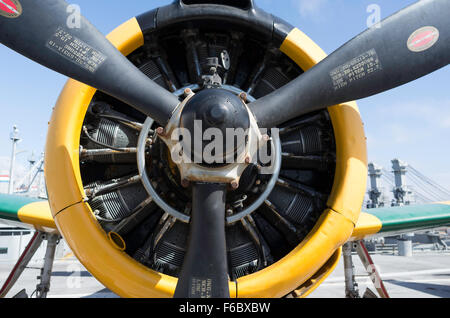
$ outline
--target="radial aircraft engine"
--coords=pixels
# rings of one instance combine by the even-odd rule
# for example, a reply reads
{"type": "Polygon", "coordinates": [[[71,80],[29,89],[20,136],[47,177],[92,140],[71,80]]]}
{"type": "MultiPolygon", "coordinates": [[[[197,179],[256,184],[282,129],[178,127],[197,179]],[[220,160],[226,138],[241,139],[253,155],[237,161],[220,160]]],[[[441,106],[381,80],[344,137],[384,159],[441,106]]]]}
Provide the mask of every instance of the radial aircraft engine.
{"type": "Polygon", "coordinates": [[[306,296],[326,278],[336,265],[344,242],[378,232],[384,227],[383,220],[361,212],[367,177],[367,153],[363,124],[355,100],[377,94],[407,83],[447,65],[450,60],[450,2],[446,0],[423,0],[381,21],[381,27],[368,29],[328,56],[305,34],[281,19],[259,9],[252,0],[179,0],[131,19],[105,37],[83,17],[78,28],[67,27],[67,3],[61,0],[2,0],[0,7],[0,42],[40,64],[70,77],[58,100],[50,122],[46,149],[45,170],[51,216],[44,225],[30,214],[25,221],[43,229],[55,226],[88,271],[113,292],[124,297],[263,297],[306,296]],[[217,136],[238,130],[246,132],[245,138],[222,143],[217,136]],[[192,136],[190,144],[185,135],[175,135],[181,129],[192,136]],[[202,156],[209,150],[216,160],[207,160],[202,156]],[[270,161],[263,160],[261,153],[269,155],[270,161]]]}

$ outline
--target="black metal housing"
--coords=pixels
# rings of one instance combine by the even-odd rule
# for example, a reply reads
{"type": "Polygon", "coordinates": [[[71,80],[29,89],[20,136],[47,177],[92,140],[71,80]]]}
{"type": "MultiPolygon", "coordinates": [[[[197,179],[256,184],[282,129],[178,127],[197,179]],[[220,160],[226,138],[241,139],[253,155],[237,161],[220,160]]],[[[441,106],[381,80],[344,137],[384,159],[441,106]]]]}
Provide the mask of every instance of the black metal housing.
{"type": "Polygon", "coordinates": [[[232,27],[252,32],[258,35],[263,39],[272,42],[275,46],[279,47],[289,33],[294,28],[289,23],[260,9],[255,5],[253,0],[234,1],[226,0],[222,1],[214,0],[196,1],[178,0],[169,5],[158,8],[145,13],[138,16],[137,19],[144,33],[147,33],[166,28],[188,28],[202,25],[211,28],[223,28],[232,27]]]}

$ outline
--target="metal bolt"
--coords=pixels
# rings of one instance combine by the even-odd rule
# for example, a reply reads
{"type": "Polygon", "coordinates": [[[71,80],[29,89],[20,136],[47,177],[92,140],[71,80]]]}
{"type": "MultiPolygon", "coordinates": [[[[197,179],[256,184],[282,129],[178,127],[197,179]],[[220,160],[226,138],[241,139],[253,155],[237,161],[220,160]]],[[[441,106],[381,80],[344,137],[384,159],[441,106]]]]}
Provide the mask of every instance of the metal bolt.
{"type": "Polygon", "coordinates": [[[231,184],[232,189],[235,190],[239,187],[239,183],[236,181],[232,181],[231,184]]]}
{"type": "Polygon", "coordinates": [[[165,129],[163,127],[159,127],[156,129],[156,133],[161,136],[165,136],[165,129]]]}
{"type": "Polygon", "coordinates": [[[186,97],[190,95],[193,93],[191,89],[190,88],[186,88],[184,91],[185,98],[186,97]]]}
{"type": "Polygon", "coordinates": [[[243,102],[247,102],[247,94],[245,92],[241,92],[239,95],[239,97],[243,102]]]}
{"type": "Polygon", "coordinates": [[[188,188],[190,183],[187,179],[183,179],[181,182],[182,187],[187,188],[188,188]]]}
{"type": "Polygon", "coordinates": [[[245,159],[245,163],[248,164],[250,164],[251,160],[251,159],[248,155],[245,159]]]}

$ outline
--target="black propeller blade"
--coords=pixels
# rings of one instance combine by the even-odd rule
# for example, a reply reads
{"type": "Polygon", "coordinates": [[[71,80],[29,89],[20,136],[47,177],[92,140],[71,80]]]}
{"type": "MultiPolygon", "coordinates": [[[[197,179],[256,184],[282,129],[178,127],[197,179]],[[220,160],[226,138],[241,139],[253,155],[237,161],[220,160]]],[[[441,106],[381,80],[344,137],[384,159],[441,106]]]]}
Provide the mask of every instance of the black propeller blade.
{"type": "Polygon", "coordinates": [[[250,106],[258,121],[260,127],[270,128],[307,113],[341,103],[363,98],[382,92],[407,83],[432,72],[449,64],[450,60],[450,0],[422,0],[388,18],[381,22],[380,28],[374,27],[364,32],[350,41],[303,75],[271,94],[254,102],[250,106]]]}
{"type": "Polygon", "coordinates": [[[80,27],[68,27],[67,22],[69,14],[67,10],[68,4],[62,0],[48,0],[44,1],[28,0],[16,1],[18,7],[9,5],[10,15],[5,10],[0,16],[0,43],[37,62],[51,69],[96,88],[129,104],[138,110],[151,117],[161,124],[166,124],[179,101],[175,96],[159,86],[142,73],[130,62],[93,26],[84,17],[80,17],[80,27]]]}
{"type": "Polygon", "coordinates": [[[191,216],[190,232],[187,250],[174,297],[179,298],[230,298],[225,232],[225,218],[226,184],[214,184],[198,183],[193,185],[193,204],[191,216]]]}

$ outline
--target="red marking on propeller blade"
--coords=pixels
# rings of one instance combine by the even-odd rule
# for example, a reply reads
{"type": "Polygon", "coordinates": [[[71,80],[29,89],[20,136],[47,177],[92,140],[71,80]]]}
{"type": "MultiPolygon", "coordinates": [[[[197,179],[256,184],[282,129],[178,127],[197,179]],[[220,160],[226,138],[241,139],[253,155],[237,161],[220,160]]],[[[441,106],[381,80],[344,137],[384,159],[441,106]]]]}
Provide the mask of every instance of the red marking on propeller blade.
{"type": "Polygon", "coordinates": [[[16,3],[10,0],[0,0],[0,10],[1,10],[9,14],[15,15],[20,13],[17,7],[16,3]]]}
{"type": "Polygon", "coordinates": [[[433,36],[434,32],[432,31],[426,31],[418,35],[412,39],[412,45],[417,48],[425,45],[429,43],[433,40],[433,36]]]}
{"type": "Polygon", "coordinates": [[[429,27],[424,27],[417,30],[412,34],[408,40],[408,47],[411,51],[418,52],[424,51],[428,49],[434,45],[438,41],[439,37],[439,30],[431,26],[427,26],[429,27]]]}
{"type": "Polygon", "coordinates": [[[17,10],[17,7],[15,3],[10,0],[3,0],[3,2],[4,2],[8,5],[10,6],[16,10],[17,10]]]}
{"type": "Polygon", "coordinates": [[[11,14],[15,13],[3,4],[1,2],[0,4],[0,10],[1,10],[7,13],[11,14]]]}

